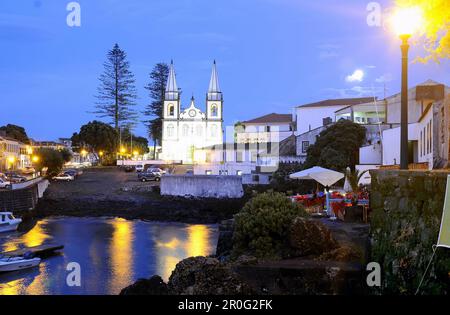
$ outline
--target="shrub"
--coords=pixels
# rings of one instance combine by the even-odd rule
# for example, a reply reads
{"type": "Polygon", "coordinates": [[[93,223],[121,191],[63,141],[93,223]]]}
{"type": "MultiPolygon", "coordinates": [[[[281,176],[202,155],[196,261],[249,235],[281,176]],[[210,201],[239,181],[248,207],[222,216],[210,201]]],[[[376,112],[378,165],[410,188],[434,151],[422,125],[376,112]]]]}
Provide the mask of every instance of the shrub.
{"type": "Polygon", "coordinates": [[[260,258],[279,258],[288,247],[288,239],[289,229],[292,222],[297,216],[306,216],[307,214],[301,205],[294,203],[284,195],[280,193],[263,193],[253,198],[245,204],[243,208],[235,217],[235,228],[233,236],[233,256],[236,257],[244,253],[248,253],[260,258]]]}

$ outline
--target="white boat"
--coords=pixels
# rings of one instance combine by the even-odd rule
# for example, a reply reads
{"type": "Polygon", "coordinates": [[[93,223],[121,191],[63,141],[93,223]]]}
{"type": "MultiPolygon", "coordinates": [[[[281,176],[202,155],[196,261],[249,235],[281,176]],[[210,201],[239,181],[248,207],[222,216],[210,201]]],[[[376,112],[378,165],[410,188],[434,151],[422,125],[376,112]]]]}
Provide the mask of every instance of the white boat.
{"type": "Polygon", "coordinates": [[[29,258],[29,259],[22,257],[1,257],[0,255],[0,272],[8,272],[26,269],[38,266],[40,264],[41,260],[40,258],[29,258]]]}
{"type": "Polygon", "coordinates": [[[0,232],[6,232],[13,231],[17,230],[18,225],[23,221],[20,219],[15,218],[11,212],[0,212],[0,232]]]}

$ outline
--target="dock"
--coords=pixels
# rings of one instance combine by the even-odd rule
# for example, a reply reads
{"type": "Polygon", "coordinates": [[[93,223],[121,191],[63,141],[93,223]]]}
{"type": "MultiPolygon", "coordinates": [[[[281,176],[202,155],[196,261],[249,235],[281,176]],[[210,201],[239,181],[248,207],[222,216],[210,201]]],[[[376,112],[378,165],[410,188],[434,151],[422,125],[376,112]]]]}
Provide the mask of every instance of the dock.
{"type": "Polygon", "coordinates": [[[12,251],[2,252],[1,254],[9,257],[13,257],[22,256],[26,253],[32,252],[30,253],[32,253],[34,257],[47,257],[53,255],[57,251],[64,249],[64,245],[52,244],[43,244],[41,245],[35,246],[17,249],[12,251]]]}

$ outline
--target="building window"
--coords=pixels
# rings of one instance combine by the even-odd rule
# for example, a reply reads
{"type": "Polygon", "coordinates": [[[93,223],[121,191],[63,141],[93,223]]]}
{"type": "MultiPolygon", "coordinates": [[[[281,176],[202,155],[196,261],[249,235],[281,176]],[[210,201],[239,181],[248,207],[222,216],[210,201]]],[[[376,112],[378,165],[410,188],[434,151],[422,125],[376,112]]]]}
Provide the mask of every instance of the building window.
{"type": "Polygon", "coordinates": [[[265,129],[266,132],[270,132],[271,128],[270,126],[266,126],[265,129]]]}
{"type": "Polygon", "coordinates": [[[186,137],[189,135],[189,126],[185,124],[184,123],[182,130],[182,134],[185,138],[186,137]]]}
{"type": "Polygon", "coordinates": [[[219,175],[228,175],[228,170],[219,170],[219,175]]]}
{"type": "Polygon", "coordinates": [[[196,132],[197,136],[200,136],[198,137],[202,136],[203,130],[202,126],[198,125],[196,128],[196,132]]]}
{"type": "Polygon", "coordinates": [[[302,153],[306,153],[309,147],[309,141],[302,141],[302,153]]]}
{"type": "Polygon", "coordinates": [[[242,176],[242,171],[241,170],[237,170],[236,173],[237,176],[242,176]]]}
{"type": "Polygon", "coordinates": [[[212,175],[212,170],[206,170],[205,173],[207,175],[212,175]]]}
{"type": "Polygon", "coordinates": [[[218,110],[217,105],[213,104],[211,107],[211,116],[213,117],[217,117],[218,115],[218,110]]]}
{"type": "Polygon", "coordinates": [[[174,135],[174,126],[171,124],[167,126],[167,133],[168,137],[173,137],[174,135]]]}
{"type": "Polygon", "coordinates": [[[252,177],[252,181],[255,182],[259,182],[259,175],[253,175],[252,177]]]}
{"type": "Polygon", "coordinates": [[[236,162],[243,162],[243,152],[241,151],[236,151],[235,154],[236,154],[235,158],[236,162]]]}
{"type": "Polygon", "coordinates": [[[174,106],[173,104],[169,104],[168,109],[168,116],[174,116],[174,106]]]}
{"type": "Polygon", "coordinates": [[[217,127],[216,125],[212,125],[210,130],[210,134],[212,138],[218,137],[217,136],[217,127]]]}

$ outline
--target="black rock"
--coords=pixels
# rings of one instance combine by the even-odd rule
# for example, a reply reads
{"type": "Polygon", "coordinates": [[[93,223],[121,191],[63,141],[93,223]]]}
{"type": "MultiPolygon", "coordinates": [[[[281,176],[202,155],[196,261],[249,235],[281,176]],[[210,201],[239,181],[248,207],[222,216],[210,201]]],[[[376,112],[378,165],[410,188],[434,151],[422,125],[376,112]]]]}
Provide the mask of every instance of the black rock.
{"type": "Polygon", "coordinates": [[[155,275],[148,279],[139,279],[133,284],[121,290],[120,295],[169,295],[168,285],[164,282],[160,276],[155,275]]]}

